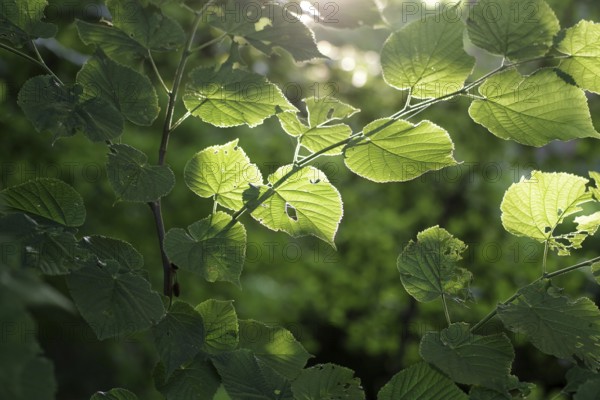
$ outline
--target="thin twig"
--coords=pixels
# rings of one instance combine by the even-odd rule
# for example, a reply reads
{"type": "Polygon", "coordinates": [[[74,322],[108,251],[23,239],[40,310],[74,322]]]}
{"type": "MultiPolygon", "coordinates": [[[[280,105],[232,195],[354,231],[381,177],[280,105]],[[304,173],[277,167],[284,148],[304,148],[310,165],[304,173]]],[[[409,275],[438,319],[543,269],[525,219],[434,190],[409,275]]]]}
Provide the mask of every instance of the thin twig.
{"type": "Polygon", "coordinates": [[[168,87],[165,83],[160,73],[154,60],[150,50],[148,48],[148,57],[149,59],[154,72],[161,85],[167,94],[168,95],[170,95],[170,91],[168,87]]]}

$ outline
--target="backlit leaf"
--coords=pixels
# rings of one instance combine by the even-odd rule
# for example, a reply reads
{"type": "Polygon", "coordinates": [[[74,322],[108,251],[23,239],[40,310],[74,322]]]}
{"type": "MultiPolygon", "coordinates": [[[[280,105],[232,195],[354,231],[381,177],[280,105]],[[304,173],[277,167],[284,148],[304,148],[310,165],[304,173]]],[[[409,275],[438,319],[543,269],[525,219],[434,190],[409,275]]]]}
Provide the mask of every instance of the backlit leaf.
{"type": "Polygon", "coordinates": [[[600,134],[594,130],[585,94],[582,90],[567,83],[550,69],[543,69],[529,76],[522,76],[513,68],[487,79],[478,92],[485,98],[473,101],[468,113],[474,121],[482,125],[495,135],[506,140],[513,140],[526,145],[540,147],[554,140],[569,140],[589,137],[600,138],[600,134]]]}
{"type": "Polygon", "coordinates": [[[445,130],[429,121],[423,121],[416,125],[404,120],[381,119],[373,122],[366,126],[363,131],[364,137],[359,137],[348,144],[344,149],[345,163],[351,171],[367,179],[377,182],[402,182],[411,180],[427,172],[441,169],[445,167],[455,165],[456,161],[453,157],[454,144],[445,130]]]}
{"type": "Polygon", "coordinates": [[[600,93],[600,24],[588,21],[580,21],[577,25],[566,30],[564,37],[557,46],[557,50],[569,56],[568,58],[562,59],[560,64],[559,69],[567,73],[574,79],[578,86],[595,93],[600,93]]]}
{"type": "Polygon", "coordinates": [[[263,177],[257,166],[251,163],[244,151],[238,145],[238,139],[223,145],[209,147],[195,154],[188,162],[185,167],[184,174],[186,185],[200,197],[207,197],[216,196],[216,201],[223,206],[233,210],[239,210],[243,205],[243,192],[249,188],[251,184],[257,185],[263,183],[263,177]]]}
{"type": "Polygon", "coordinates": [[[342,202],[339,192],[327,179],[324,173],[313,167],[305,167],[296,171],[291,164],[280,168],[268,177],[268,185],[256,189],[256,193],[252,193],[252,197],[249,201],[253,217],[267,227],[276,231],[283,231],[294,237],[313,235],[334,246],[334,238],[343,213],[342,202]],[[264,199],[263,203],[257,206],[253,206],[255,199],[264,199]],[[279,182],[286,176],[285,182],[279,182]]]}
{"type": "Polygon", "coordinates": [[[484,49],[493,54],[502,55],[511,60],[519,60],[538,57],[544,55],[552,45],[553,38],[560,29],[559,22],[554,12],[544,0],[479,0],[470,12],[467,22],[469,38],[475,45],[484,49]]]}
{"type": "Polygon", "coordinates": [[[196,68],[190,74],[190,81],[186,86],[183,101],[188,111],[206,122],[219,127],[229,127],[245,124],[253,127],[261,124],[264,120],[280,111],[296,111],[295,107],[286,100],[279,88],[260,75],[240,69],[233,69],[229,66],[222,66],[217,72],[210,68],[196,68]]]}
{"type": "Polygon", "coordinates": [[[0,0],[0,39],[9,41],[16,46],[21,46],[33,39],[38,38],[49,38],[55,35],[57,31],[56,25],[42,21],[44,18],[44,10],[48,4],[46,0],[0,0]]]}
{"type": "Polygon", "coordinates": [[[412,96],[419,98],[436,98],[453,92],[463,87],[465,81],[471,73],[474,66],[474,58],[468,55],[463,48],[463,39],[464,25],[459,21],[437,15],[429,15],[424,18],[412,22],[393,34],[386,40],[381,53],[381,64],[384,79],[389,85],[398,89],[409,89],[412,96]]]}
{"type": "Polygon", "coordinates": [[[204,324],[205,338],[204,351],[210,354],[217,354],[221,352],[233,350],[237,347],[239,338],[239,325],[237,315],[232,301],[222,301],[214,299],[210,299],[198,305],[195,309],[202,315],[204,324]]]}

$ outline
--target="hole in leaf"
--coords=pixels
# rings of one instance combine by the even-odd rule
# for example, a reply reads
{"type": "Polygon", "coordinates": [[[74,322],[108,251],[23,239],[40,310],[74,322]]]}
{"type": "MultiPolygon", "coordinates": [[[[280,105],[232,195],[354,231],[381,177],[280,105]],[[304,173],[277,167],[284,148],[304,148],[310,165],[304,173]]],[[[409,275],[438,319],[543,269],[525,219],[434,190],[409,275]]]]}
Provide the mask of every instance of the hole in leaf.
{"type": "Polygon", "coordinates": [[[294,221],[298,221],[298,216],[297,218],[296,210],[293,206],[288,203],[286,203],[285,207],[285,211],[288,217],[294,221]]]}
{"type": "Polygon", "coordinates": [[[545,227],[544,229],[544,233],[549,233],[553,230],[549,227],[545,227]]]}
{"type": "Polygon", "coordinates": [[[557,211],[558,213],[558,215],[562,215],[563,214],[563,210],[559,208],[557,211]]]}
{"type": "Polygon", "coordinates": [[[313,184],[318,184],[321,180],[317,178],[318,179],[310,179],[310,183],[313,184]]]}
{"type": "Polygon", "coordinates": [[[335,111],[334,108],[330,108],[328,111],[327,115],[327,119],[331,119],[335,111]]]}

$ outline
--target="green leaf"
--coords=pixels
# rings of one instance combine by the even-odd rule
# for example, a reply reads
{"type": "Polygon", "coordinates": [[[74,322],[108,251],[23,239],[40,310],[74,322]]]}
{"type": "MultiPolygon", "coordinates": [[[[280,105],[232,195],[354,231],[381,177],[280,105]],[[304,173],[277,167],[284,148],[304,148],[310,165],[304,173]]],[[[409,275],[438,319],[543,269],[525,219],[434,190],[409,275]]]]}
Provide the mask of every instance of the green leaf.
{"type": "Polygon", "coordinates": [[[583,240],[590,234],[594,234],[600,222],[600,214],[596,213],[592,215],[579,217],[574,220],[579,224],[575,231],[564,235],[555,235],[554,230],[563,222],[565,218],[581,211],[583,204],[592,200],[592,194],[586,190],[587,179],[566,173],[548,173],[533,171],[530,179],[522,178],[520,182],[512,184],[506,192],[501,205],[503,226],[509,232],[517,236],[526,236],[543,243],[547,241],[552,249],[556,249],[560,255],[568,255],[571,248],[580,248],[583,240]]]}
{"type": "Polygon", "coordinates": [[[275,400],[293,400],[290,382],[264,363],[256,358],[250,350],[242,349],[234,351],[223,353],[213,357],[213,363],[221,376],[224,387],[232,400],[254,399],[275,400]]]}
{"type": "Polygon", "coordinates": [[[83,43],[87,45],[94,45],[101,49],[109,57],[122,64],[136,68],[140,66],[148,55],[148,51],[142,45],[131,38],[124,32],[112,26],[112,24],[101,21],[100,23],[90,23],[79,20],[75,20],[75,25],[78,31],[79,36],[83,43]]]}
{"type": "Polygon", "coordinates": [[[152,328],[156,347],[162,362],[165,366],[167,378],[183,364],[192,359],[200,352],[204,343],[204,326],[201,314],[188,304],[183,302],[175,302],[170,308],[165,316],[157,325],[152,328]]]}
{"type": "Polygon", "coordinates": [[[589,370],[576,365],[567,371],[566,376],[567,381],[568,385],[564,387],[563,392],[568,393],[575,393],[582,384],[590,380],[600,379],[600,375],[589,370]]]}
{"type": "Polygon", "coordinates": [[[509,390],[496,390],[478,386],[472,386],[469,395],[469,400],[510,400],[527,398],[530,394],[535,385],[527,382],[520,382],[516,376],[513,375],[509,377],[506,389],[509,390]]]}
{"type": "Polygon", "coordinates": [[[162,364],[158,364],[155,372],[155,380],[157,389],[165,396],[167,400],[199,400],[212,399],[221,383],[220,378],[210,361],[201,353],[190,363],[179,369],[175,370],[168,380],[164,381],[164,368],[162,364]]]}
{"type": "Polygon", "coordinates": [[[313,32],[292,12],[297,11],[297,7],[284,7],[275,3],[256,4],[250,8],[238,0],[226,0],[220,10],[213,9],[208,21],[213,26],[233,36],[243,37],[247,42],[257,49],[268,55],[273,54],[276,47],[282,48],[291,54],[295,61],[306,61],[316,58],[324,58],[317,48],[313,32]]]}
{"type": "Polygon", "coordinates": [[[475,45],[484,49],[493,54],[502,55],[511,60],[519,60],[543,56],[553,44],[553,38],[560,31],[559,21],[550,6],[543,0],[508,0],[504,1],[488,0],[479,0],[470,12],[467,22],[469,38],[475,45]]]}
{"type": "Polygon", "coordinates": [[[48,3],[44,0],[0,0],[0,39],[9,41],[14,45],[19,47],[38,37],[47,38],[53,37],[57,31],[56,25],[41,21],[44,19],[44,11],[48,3]]]}
{"type": "Polygon", "coordinates": [[[145,7],[140,0],[107,0],[106,3],[112,17],[112,24],[117,28],[121,30],[131,38],[147,49],[157,51],[161,51],[172,50],[177,48],[185,42],[185,33],[179,24],[172,19],[162,14],[159,8],[152,5],[145,7]]]}
{"type": "Polygon", "coordinates": [[[222,66],[218,71],[208,68],[196,68],[190,74],[190,80],[186,86],[183,101],[188,111],[206,122],[219,127],[229,127],[245,124],[251,127],[259,125],[267,118],[280,111],[297,111],[295,107],[288,102],[278,87],[270,82],[263,76],[240,69],[233,69],[229,66],[222,66]]]}
{"type": "Polygon", "coordinates": [[[354,371],[334,364],[319,364],[307,369],[302,370],[299,377],[292,384],[292,390],[295,400],[327,400],[331,399],[348,400],[365,400],[365,395],[360,384],[360,379],[354,377],[354,371]]]}
{"type": "MultiPolygon", "coordinates": [[[[341,124],[329,125],[333,121],[348,118],[360,110],[334,99],[324,98],[320,99],[312,97],[303,100],[307,106],[308,117],[306,123],[300,120],[296,113],[289,112],[277,114],[283,129],[291,136],[297,136],[300,143],[311,152],[318,152],[347,138],[352,134],[351,128],[345,124],[341,124]]],[[[341,153],[341,147],[326,151],[323,155],[336,155],[341,153]]]]}
{"type": "Polygon", "coordinates": [[[511,365],[514,358],[514,350],[509,339],[503,334],[484,336],[475,335],[471,334],[469,325],[465,323],[455,323],[440,332],[428,332],[421,338],[420,353],[424,360],[438,368],[456,382],[461,384],[476,385],[494,389],[507,390],[508,388],[511,365]]]}
{"type": "Polygon", "coordinates": [[[239,286],[239,279],[245,258],[246,246],[246,232],[244,226],[238,222],[233,223],[230,215],[224,212],[218,212],[189,226],[187,231],[180,228],[171,229],[166,235],[164,247],[169,259],[181,268],[201,274],[208,282],[227,281],[239,286]]]}
{"type": "Polygon", "coordinates": [[[72,187],[58,179],[42,178],[34,180],[15,186],[0,191],[0,205],[4,211],[22,211],[35,216],[39,216],[69,227],[75,227],[80,226],[85,222],[86,212],[82,197],[72,187]]]}
{"type": "Polygon", "coordinates": [[[29,120],[38,132],[51,132],[55,141],[57,138],[73,136],[78,132],[83,132],[93,143],[113,139],[121,135],[123,128],[123,119],[118,110],[101,98],[94,98],[83,100],[81,96],[83,90],[80,85],[64,86],[59,84],[52,76],[37,76],[28,80],[21,89],[18,96],[18,103],[29,120]]]}
{"type": "Polygon", "coordinates": [[[463,50],[463,39],[464,25],[458,21],[438,15],[428,15],[425,19],[415,20],[391,35],[386,41],[381,52],[381,64],[384,80],[391,86],[400,90],[409,89],[412,96],[419,98],[437,98],[458,90],[463,87],[465,81],[471,73],[476,60],[463,50]]]}
{"type": "Polygon", "coordinates": [[[456,161],[453,157],[454,144],[445,130],[429,121],[422,121],[417,125],[401,120],[388,119],[377,120],[367,125],[363,130],[363,136],[349,143],[344,149],[345,161],[348,168],[360,176],[376,182],[402,182],[411,180],[427,172],[441,169],[448,166],[456,165],[456,161]]]}
{"type": "Polygon", "coordinates": [[[203,351],[212,354],[216,354],[227,351],[233,350],[237,347],[239,338],[239,325],[237,315],[232,301],[222,301],[210,299],[198,305],[195,309],[202,315],[204,323],[205,341],[203,351]]]}
{"type": "Polygon", "coordinates": [[[116,389],[112,389],[108,392],[96,392],[89,400],[138,400],[138,396],[127,390],[118,388],[116,389]]]}
{"type": "Polygon", "coordinates": [[[23,265],[29,267],[38,268],[44,275],[64,275],[68,274],[84,265],[89,257],[89,254],[78,246],[77,240],[73,234],[56,229],[43,230],[43,229],[24,242],[24,256],[23,265]]]}
{"type": "Polygon", "coordinates": [[[239,325],[240,335],[239,348],[252,350],[254,355],[260,360],[288,379],[292,380],[296,378],[311,356],[295,338],[291,332],[281,327],[275,326],[268,326],[255,320],[240,320],[239,325]]]}
{"type": "Polygon", "coordinates": [[[329,183],[324,173],[313,167],[305,167],[295,171],[293,165],[287,165],[281,167],[268,177],[269,185],[260,187],[250,201],[253,217],[267,227],[276,231],[283,231],[294,237],[313,235],[325,241],[335,248],[334,238],[343,213],[341,196],[335,187],[329,183]],[[254,208],[254,201],[264,197],[266,201],[254,208]],[[288,177],[285,182],[279,183],[284,177],[288,177]]]}
{"type": "Polygon", "coordinates": [[[146,154],[131,146],[123,144],[115,144],[110,147],[111,151],[108,155],[107,170],[108,179],[117,196],[117,201],[144,202],[150,202],[155,201],[169,193],[175,185],[175,177],[171,169],[165,165],[149,165],[146,154]]]}
{"type": "Polygon", "coordinates": [[[575,26],[566,30],[564,37],[557,46],[557,50],[569,56],[568,58],[561,60],[559,67],[560,70],[568,74],[574,79],[578,86],[595,93],[600,93],[600,24],[589,21],[582,20],[575,26]]]}
{"type": "Polygon", "coordinates": [[[441,296],[448,296],[453,297],[458,296],[465,297],[468,290],[468,285],[473,276],[466,269],[460,268],[455,264],[462,259],[461,253],[468,247],[460,240],[455,238],[444,229],[436,226],[420,232],[417,236],[417,242],[410,241],[398,258],[397,265],[402,283],[408,293],[420,302],[428,302],[436,299],[441,296]]]}
{"type": "Polygon", "coordinates": [[[582,90],[567,83],[550,69],[543,69],[530,76],[522,76],[514,68],[488,78],[479,89],[479,93],[485,98],[473,101],[469,109],[469,114],[474,121],[482,125],[495,135],[506,140],[513,140],[522,144],[539,147],[555,140],[567,141],[572,139],[589,137],[600,138],[600,134],[593,127],[585,94],[582,90]]]}
{"type": "Polygon", "coordinates": [[[379,392],[377,398],[379,400],[395,400],[399,399],[408,400],[419,400],[423,399],[432,400],[467,400],[467,395],[463,392],[448,378],[429,366],[427,363],[421,362],[401,371],[392,378],[379,392]]]}
{"type": "Polygon", "coordinates": [[[573,400],[597,400],[600,392],[600,379],[594,379],[596,380],[591,380],[582,384],[576,394],[574,395],[573,400]]]}
{"type": "Polygon", "coordinates": [[[96,235],[83,237],[80,242],[80,246],[96,256],[101,262],[105,262],[109,260],[114,260],[124,267],[131,269],[142,269],[144,262],[143,257],[132,245],[127,242],[116,239],[98,235],[96,235]]]}
{"type": "Polygon", "coordinates": [[[243,207],[243,192],[250,188],[250,184],[258,185],[263,183],[263,177],[257,166],[251,163],[245,152],[238,145],[238,138],[223,145],[209,147],[195,154],[186,164],[184,172],[184,178],[187,186],[197,195],[204,198],[215,196],[216,201],[223,206],[232,210],[237,210],[243,207]]]}
{"type": "Polygon", "coordinates": [[[589,188],[590,192],[592,192],[594,198],[598,201],[600,201],[600,173],[591,171],[590,170],[589,175],[594,181],[596,185],[595,187],[591,187],[589,188]]]}
{"type": "Polygon", "coordinates": [[[158,96],[150,80],[145,76],[128,67],[118,64],[107,57],[100,51],[87,61],[77,75],[76,81],[83,87],[82,101],[100,97],[120,111],[124,118],[137,125],[150,126],[156,119],[160,109],[158,105],[158,96]]]}
{"type": "Polygon", "coordinates": [[[588,368],[598,372],[600,368],[600,311],[590,299],[584,298],[573,300],[561,295],[557,289],[547,282],[540,282],[527,286],[519,291],[520,295],[515,302],[505,305],[498,305],[498,315],[506,327],[514,332],[526,334],[535,347],[546,354],[583,363],[588,368]]]}
{"type": "Polygon", "coordinates": [[[592,273],[597,283],[598,282],[600,285],[600,262],[599,262],[592,264],[591,269],[592,273]]]}
{"type": "Polygon", "coordinates": [[[161,298],[158,293],[152,290],[148,281],[134,272],[122,269],[117,262],[110,260],[105,263],[100,263],[96,265],[89,265],[70,274],[67,278],[68,287],[77,307],[84,318],[100,340],[115,337],[119,337],[147,329],[162,318],[165,312],[161,298]]]}

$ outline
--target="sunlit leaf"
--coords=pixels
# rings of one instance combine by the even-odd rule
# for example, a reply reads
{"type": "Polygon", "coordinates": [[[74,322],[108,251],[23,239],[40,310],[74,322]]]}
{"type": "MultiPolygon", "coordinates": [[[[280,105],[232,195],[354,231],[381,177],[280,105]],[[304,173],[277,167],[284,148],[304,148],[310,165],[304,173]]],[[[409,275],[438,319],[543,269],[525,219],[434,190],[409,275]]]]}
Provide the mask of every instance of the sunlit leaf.
{"type": "Polygon", "coordinates": [[[397,374],[384,386],[380,390],[377,397],[378,400],[394,400],[398,399],[409,400],[419,400],[423,399],[434,400],[468,400],[467,395],[463,392],[449,379],[445,376],[429,366],[427,363],[422,362],[403,370],[397,374]]]}
{"type": "Polygon", "coordinates": [[[600,310],[589,298],[583,298],[572,300],[565,296],[560,295],[560,291],[547,282],[538,282],[519,290],[520,296],[514,303],[498,306],[498,315],[506,327],[515,333],[524,333],[533,344],[541,351],[559,358],[582,362],[588,368],[596,371],[600,370],[600,310]]]}
{"type": "Polygon", "coordinates": [[[386,40],[381,53],[381,64],[384,79],[389,85],[398,89],[410,89],[412,96],[419,98],[436,98],[446,95],[462,88],[465,81],[471,73],[475,63],[474,58],[468,55],[463,48],[463,40],[464,24],[446,17],[437,15],[428,15],[427,17],[412,22],[393,34],[386,40]]]}
{"type": "Polygon", "coordinates": [[[456,264],[462,258],[461,254],[466,250],[467,246],[460,240],[455,238],[444,229],[435,226],[419,233],[416,242],[410,241],[398,258],[397,265],[402,283],[409,294],[419,301],[424,302],[432,301],[443,295],[453,297],[458,296],[465,297],[472,274],[463,268],[459,268],[456,264]]]}
{"type": "Polygon", "coordinates": [[[559,69],[567,73],[574,79],[578,86],[595,93],[600,93],[600,24],[589,21],[580,21],[577,25],[566,30],[564,37],[557,46],[557,50],[569,56],[569,57],[560,61],[559,69]]]}
{"type": "Polygon", "coordinates": [[[227,351],[233,350],[237,347],[239,338],[239,325],[237,315],[232,301],[222,301],[214,299],[210,299],[198,305],[195,309],[202,315],[204,324],[205,338],[204,351],[210,354],[216,354],[227,351]]]}
{"type": "Polygon", "coordinates": [[[306,61],[316,58],[323,58],[317,47],[313,33],[295,13],[302,12],[298,4],[285,7],[274,2],[261,4],[257,3],[251,7],[247,6],[242,0],[226,0],[220,9],[212,9],[209,18],[209,23],[215,27],[233,36],[241,36],[254,47],[266,54],[271,55],[276,47],[282,48],[291,54],[296,61],[306,61]]]}
{"type": "Polygon", "coordinates": [[[594,130],[585,94],[582,90],[567,83],[550,69],[543,69],[530,76],[522,76],[514,69],[510,69],[486,80],[478,92],[485,98],[475,100],[469,108],[469,115],[478,123],[500,138],[513,140],[526,145],[542,146],[554,140],[569,140],[589,137],[600,138],[600,134],[594,130]]]}
{"type": "Polygon", "coordinates": [[[373,122],[366,126],[363,131],[364,137],[360,137],[348,144],[344,149],[345,161],[348,168],[360,176],[376,182],[402,182],[411,180],[427,172],[441,169],[445,167],[455,165],[456,161],[453,157],[454,144],[445,130],[429,121],[423,121],[416,125],[404,120],[381,119],[373,122]]]}
{"type": "Polygon", "coordinates": [[[592,200],[592,194],[586,190],[587,179],[566,173],[548,173],[533,171],[529,180],[522,177],[520,182],[514,184],[506,191],[501,205],[503,226],[509,232],[517,236],[526,236],[543,243],[547,241],[551,248],[557,250],[561,256],[569,253],[570,249],[580,248],[583,241],[587,236],[595,233],[600,223],[600,214],[596,213],[588,216],[580,216],[574,220],[578,225],[575,231],[566,234],[556,235],[555,230],[567,217],[581,211],[583,204],[592,200]]]}
{"type": "Polygon", "coordinates": [[[240,69],[233,69],[229,66],[222,66],[218,71],[208,68],[196,68],[190,74],[190,81],[186,86],[183,101],[188,111],[206,122],[219,127],[229,127],[245,124],[253,127],[261,124],[264,120],[280,111],[296,111],[295,107],[286,100],[279,88],[260,75],[240,69]]]}
{"type": "Polygon", "coordinates": [[[292,390],[295,400],[326,400],[330,399],[349,400],[365,400],[365,395],[360,384],[360,379],[354,377],[354,372],[350,369],[334,364],[320,364],[306,369],[302,370],[299,377],[292,383],[292,390]]]}
{"type": "Polygon", "coordinates": [[[165,237],[164,248],[171,261],[180,267],[201,274],[208,282],[227,281],[239,286],[239,279],[245,258],[246,246],[246,232],[244,226],[238,222],[233,223],[230,215],[224,212],[218,212],[189,226],[187,230],[176,228],[170,230],[165,237]]]}
{"type": "Polygon", "coordinates": [[[120,337],[149,328],[153,324],[158,322],[164,314],[164,309],[162,301],[159,295],[151,289],[149,282],[137,274],[126,269],[125,270],[116,262],[111,260],[105,263],[87,266],[71,273],[67,278],[69,289],[77,307],[84,318],[100,340],[113,337],[120,337]]]}
{"type": "Polygon", "coordinates": [[[66,86],[61,85],[51,76],[37,76],[28,80],[21,89],[18,96],[18,103],[28,119],[38,132],[50,132],[55,140],[59,138],[72,136],[79,132],[83,132],[91,141],[98,142],[113,139],[121,135],[123,128],[123,118],[117,109],[101,98],[92,98],[85,100],[81,98],[83,89],[80,85],[66,86]]]}
{"type": "Polygon", "coordinates": [[[339,192],[327,179],[324,173],[313,167],[305,167],[296,171],[291,164],[280,168],[268,177],[268,185],[257,188],[249,201],[253,217],[267,227],[276,231],[283,231],[294,237],[313,235],[334,246],[334,238],[343,213],[342,202],[339,192]],[[254,207],[254,201],[266,198],[262,204],[254,207]],[[285,182],[278,182],[286,176],[285,182]]]}
{"type": "MultiPolygon", "coordinates": [[[[289,135],[299,137],[299,142],[305,147],[312,152],[318,152],[347,138],[351,135],[352,131],[348,125],[339,123],[337,124],[331,124],[331,122],[348,118],[360,110],[334,99],[324,98],[308,98],[303,100],[306,103],[308,116],[306,122],[302,121],[296,113],[289,112],[277,114],[282,127],[289,135]]],[[[340,154],[342,150],[341,146],[327,151],[322,155],[333,155],[340,154]]]]}
{"type": "Polygon", "coordinates": [[[456,382],[471,385],[478,385],[495,389],[507,390],[512,362],[514,358],[514,350],[509,339],[503,334],[497,334],[486,336],[482,336],[471,334],[469,325],[465,323],[455,323],[440,332],[429,332],[424,335],[421,341],[420,352],[424,360],[438,368],[456,382]]]}
{"type": "Polygon", "coordinates": [[[157,117],[159,112],[158,97],[150,80],[145,76],[125,66],[119,64],[106,57],[102,52],[98,52],[87,61],[77,75],[77,81],[83,88],[82,101],[98,97],[103,99],[119,110],[124,117],[135,124],[147,126],[151,125],[157,117]]]}
{"type": "Polygon", "coordinates": [[[282,327],[276,326],[268,326],[255,320],[240,320],[239,325],[240,335],[239,348],[243,348],[252,350],[255,356],[269,366],[288,379],[292,379],[296,378],[311,356],[295,338],[291,332],[282,327]]]}
{"type": "Polygon", "coordinates": [[[250,188],[250,184],[258,185],[263,183],[262,174],[256,165],[252,164],[242,148],[238,146],[238,139],[223,145],[209,147],[195,154],[188,162],[185,167],[184,174],[186,185],[200,197],[207,197],[216,196],[216,201],[223,206],[233,210],[239,210],[243,205],[243,192],[250,188]]]}
{"type": "Polygon", "coordinates": [[[469,38],[475,45],[484,49],[493,54],[502,55],[511,60],[519,60],[538,57],[544,55],[552,45],[553,38],[560,29],[559,22],[554,12],[544,0],[506,0],[502,1],[490,0],[479,0],[469,13],[469,17],[467,21],[469,38]]]}
{"type": "Polygon", "coordinates": [[[165,165],[149,165],[147,155],[136,148],[123,144],[115,144],[110,147],[111,151],[108,155],[107,170],[108,179],[117,196],[117,200],[136,202],[149,202],[157,200],[166,195],[171,191],[175,184],[175,178],[171,169],[165,165]]]}
{"type": "Polygon", "coordinates": [[[83,200],[77,191],[67,184],[60,180],[48,178],[43,178],[32,180],[22,184],[4,189],[0,193],[0,209],[4,211],[22,211],[32,215],[39,216],[69,227],[75,227],[80,226],[85,222],[86,212],[83,200]]]}

